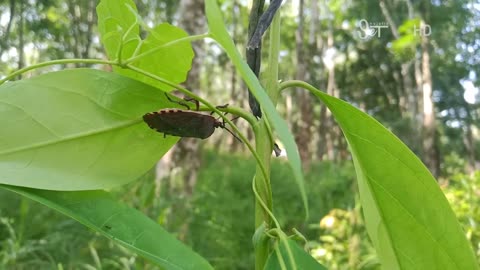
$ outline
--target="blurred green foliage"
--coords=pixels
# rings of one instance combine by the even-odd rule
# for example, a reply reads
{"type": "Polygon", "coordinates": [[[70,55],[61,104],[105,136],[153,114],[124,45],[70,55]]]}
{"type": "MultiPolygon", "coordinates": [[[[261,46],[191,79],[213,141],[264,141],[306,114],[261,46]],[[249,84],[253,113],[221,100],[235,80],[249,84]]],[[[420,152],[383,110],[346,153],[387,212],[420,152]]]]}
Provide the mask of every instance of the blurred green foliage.
{"type": "Polygon", "coordinates": [[[135,261],[136,255],[130,254],[128,250],[95,233],[73,220],[69,219],[50,209],[2,189],[0,193],[0,200],[2,207],[0,211],[0,269],[22,270],[35,269],[98,269],[128,269],[123,266],[135,261]]]}
{"type": "MultiPolygon", "coordinates": [[[[251,181],[254,171],[254,161],[245,157],[206,151],[202,157],[202,164],[194,194],[181,194],[183,175],[177,175],[174,170],[168,178],[154,181],[153,170],[136,182],[112,192],[129,204],[141,210],[204,256],[218,269],[251,269],[253,264],[252,246],[254,201],[251,190],[251,181]]],[[[304,223],[302,203],[293,182],[290,169],[281,159],[275,159],[272,165],[272,182],[275,211],[283,227],[289,232],[295,227],[311,240],[306,245],[312,255],[330,269],[342,269],[375,270],[380,268],[376,255],[365,230],[355,182],[355,175],[352,162],[338,163],[325,162],[313,164],[306,176],[309,203],[311,207],[310,219],[304,223]]],[[[51,210],[6,191],[0,191],[0,269],[158,269],[123,248],[77,223],[51,210]]],[[[480,233],[477,227],[480,220],[480,172],[470,175],[462,174],[464,161],[459,156],[450,156],[443,171],[450,173],[442,186],[470,240],[476,253],[480,256],[480,233]]]]}
{"type": "Polygon", "coordinates": [[[453,210],[463,227],[467,236],[471,243],[474,251],[477,257],[477,259],[480,258],[480,232],[479,228],[480,222],[480,171],[476,171],[475,173],[469,174],[458,173],[450,177],[448,182],[443,187],[445,193],[452,206],[453,210]]]}

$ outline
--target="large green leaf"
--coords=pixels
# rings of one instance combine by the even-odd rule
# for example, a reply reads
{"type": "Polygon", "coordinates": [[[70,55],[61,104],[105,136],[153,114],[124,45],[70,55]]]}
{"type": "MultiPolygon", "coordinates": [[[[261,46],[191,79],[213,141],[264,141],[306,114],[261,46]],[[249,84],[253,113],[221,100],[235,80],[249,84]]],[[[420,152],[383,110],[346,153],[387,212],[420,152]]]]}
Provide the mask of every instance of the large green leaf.
{"type": "Polygon", "coordinates": [[[318,91],[313,92],[328,106],[343,131],[351,149],[358,179],[358,184],[368,232],[375,246],[384,269],[394,270],[421,269],[443,269],[471,270],[479,268],[472,250],[447,200],[432,175],[417,157],[393,134],[371,117],[345,102],[318,91]]]}
{"type": "MultiPolygon", "coordinates": [[[[187,33],[181,29],[166,23],[160,24],[148,30],[148,34],[146,38],[142,40],[139,33],[139,18],[136,13],[136,8],[134,4],[131,0],[102,0],[97,7],[98,22],[100,34],[108,56],[112,60],[119,58],[119,50],[121,49],[121,58],[123,62],[133,56],[137,56],[147,52],[152,52],[132,62],[132,65],[145,71],[174,83],[179,83],[185,81],[187,74],[191,67],[194,53],[190,42],[179,42],[167,47],[167,43],[187,37],[187,33]]],[[[115,72],[141,81],[164,90],[171,90],[171,87],[131,70],[118,67],[114,67],[115,72]]]]}
{"type": "Polygon", "coordinates": [[[129,58],[134,52],[141,40],[140,35],[140,25],[137,19],[135,3],[131,0],[102,0],[96,8],[98,20],[98,29],[101,36],[101,40],[107,54],[110,59],[116,59],[120,56],[122,60],[129,58]],[[121,49],[121,54],[118,53],[121,49]]]}
{"type": "Polygon", "coordinates": [[[155,263],[167,269],[178,270],[194,270],[213,269],[206,260],[194,252],[167,232],[158,224],[146,217],[143,213],[117,202],[107,193],[103,191],[51,191],[1,185],[0,187],[10,190],[45,205],[66,215],[95,230],[155,263]]]}
{"type": "MultiPolygon", "coordinates": [[[[326,268],[318,262],[300,247],[293,240],[289,239],[287,242],[297,270],[326,270],[326,268]]],[[[279,261],[279,257],[276,251],[274,251],[270,255],[264,268],[266,270],[280,270],[282,269],[281,265],[279,261]]],[[[283,262],[286,269],[292,269],[289,253],[284,243],[279,243],[279,249],[281,256],[283,262]]]]}
{"type": "Polygon", "coordinates": [[[287,124],[278,113],[275,107],[255,75],[248,66],[235,46],[233,41],[228,33],[222,18],[220,10],[215,0],[206,0],[206,14],[208,21],[209,30],[213,37],[225,50],[243,79],[246,83],[259,102],[267,118],[271,122],[284,146],[287,153],[289,164],[291,165],[296,182],[300,190],[301,195],[305,208],[308,214],[308,206],[304,183],[300,157],[294,138],[289,129],[287,124]]]}
{"type": "Polygon", "coordinates": [[[178,138],[169,136],[166,138],[150,129],[141,119],[144,113],[175,105],[168,101],[160,90],[134,80],[111,73],[88,69],[78,69],[51,73],[25,80],[7,83],[0,86],[0,122],[3,126],[0,130],[0,183],[12,185],[55,190],[71,190],[104,189],[133,181],[149,169],[168,151],[178,138]]]}

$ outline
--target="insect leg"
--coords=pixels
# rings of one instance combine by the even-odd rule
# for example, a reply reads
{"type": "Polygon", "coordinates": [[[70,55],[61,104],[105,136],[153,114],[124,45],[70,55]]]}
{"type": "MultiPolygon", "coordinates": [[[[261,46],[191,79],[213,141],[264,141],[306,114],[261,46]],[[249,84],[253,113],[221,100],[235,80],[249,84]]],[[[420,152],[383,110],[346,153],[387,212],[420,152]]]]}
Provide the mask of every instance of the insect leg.
{"type": "MultiPolygon", "coordinates": [[[[217,109],[224,109],[228,107],[229,106],[228,102],[227,104],[216,106],[217,109]]],[[[213,111],[209,114],[212,115],[213,115],[214,112],[213,111]]],[[[225,115],[229,112],[225,112],[225,114],[223,115],[225,115]]]]}
{"type": "Polygon", "coordinates": [[[187,108],[187,110],[190,110],[190,108],[185,102],[179,101],[178,101],[171,99],[167,93],[165,93],[165,95],[170,102],[175,103],[176,103],[187,108]]]}
{"type": "Polygon", "coordinates": [[[224,109],[228,107],[229,106],[228,102],[227,104],[216,106],[217,109],[224,109]]]}
{"type": "Polygon", "coordinates": [[[185,97],[184,100],[188,102],[194,102],[196,106],[196,111],[199,111],[199,101],[194,98],[189,97],[185,97]]]}

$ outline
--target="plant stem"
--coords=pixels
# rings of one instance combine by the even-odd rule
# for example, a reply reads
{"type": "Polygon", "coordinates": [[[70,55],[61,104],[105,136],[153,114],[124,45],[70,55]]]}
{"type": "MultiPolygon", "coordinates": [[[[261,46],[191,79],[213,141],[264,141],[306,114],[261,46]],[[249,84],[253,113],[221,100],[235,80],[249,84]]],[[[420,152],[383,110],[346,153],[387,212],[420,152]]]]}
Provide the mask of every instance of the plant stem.
{"type": "MultiPolygon", "coordinates": [[[[246,120],[250,125],[253,129],[258,123],[257,119],[253,116],[253,115],[242,108],[235,106],[229,106],[225,108],[217,108],[219,111],[232,114],[233,115],[240,117],[246,120]]],[[[204,106],[200,106],[198,111],[213,111],[208,107],[204,106]]]]}
{"type": "Polygon", "coordinates": [[[101,64],[106,65],[115,65],[118,63],[114,61],[110,61],[95,59],[61,59],[59,60],[55,60],[44,62],[26,67],[13,72],[6,77],[1,80],[0,81],[0,85],[14,78],[19,75],[34,69],[36,69],[52,65],[64,64],[75,63],[101,64]]]}
{"type": "Polygon", "coordinates": [[[313,94],[320,93],[318,92],[323,93],[323,92],[309,84],[303,81],[297,80],[288,80],[290,81],[286,81],[279,84],[279,92],[281,92],[287,88],[294,87],[302,88],[307,90],[313,94]]]}
{"type": "Polygon", "coordinates": [[[123,64],[129,64],[141,58],[143,58],[150,55],[155,53],[165,48],[184,42],[190,42],[206,38],[210,36],[210,34],[208,33],[204,33],[204,34],[189,36],[171,41],[142,53],[138,55],[132,57],[127,60],[123,61],[123,64]]]}
{"type": "MultiPolygon", "coordinates": [[[[266,124],[265,123],[265,118],[259,121],[259,126],[255,134],[256,142],[256,151],[259,155],[267,172],[266,176],[262,175],[258,164],[257,166],[255,177],[255,186],[260,197],[266,205],[269,210],[272,210],[272,197],[270,181],[270,168],[271,170],[270,161],[273,148],[271,144],[266,124]]],[[[270,248],[268,238],[262,238],[262,242],[256,243],[255,250],[255,269],[258,270],[263,269],[266,261],[270,252],[270,248]]],[[[272,221],[265,211],[257,198],[256,197],[255,210],[255,227],[257,229],[265,224],[266,228],[268,229],[272,227],[272,221]]]]}
{"type": "MultiPolygon", "coordinates": [[[[255,158],[260,167],[261,175],[267,178],[268,172],[265,167],[262,163],[260,157],[245,136],[243,135],[235,124],[223,114],[222,114],[220,110],[206,100],[196,95],[187,89],[179,85],[168,80],[162,78],[156,75],[131,65],[127,64],[126,67],[145,76],[149,77],[165,84],[173,87],[180,92],[188,96],[197,100],[201,103],[208,107],[212,111],[218,114],[233,130],[236,134],[247,147],[255,158]]],[[[253,126],[255,133],[256,131],[256,126],[253,126]]]]}
{"type": "MultiPolygon", "coordinates": [[[[273,143],[265,115],[259,122],[259,126],[255,133],[256,141],[256,151],[259,155],[268,173],[267,177],[264,177],[257,165],[255,186],[262,200],[271,212],[273,207],[270,177],[271,159],[273,148],[273,143]]],[[[265,87],[268,95],[275,106],[278,98],[278,55],[280,40],[280,17],[278,12],[271,25],[270,32],[270,41],[268,67],[266,73],[268,80],[265,87]]],[[[263,270],[266,262],[271,251],[271,247],[268,238],[263,238],[255,247],[255,270],[263,270]]],[[[267,230],[272,227],[273,223],[271,219],[257,199],[255,210],[255,226],[258,230],[265,223],[267,230]]]]}

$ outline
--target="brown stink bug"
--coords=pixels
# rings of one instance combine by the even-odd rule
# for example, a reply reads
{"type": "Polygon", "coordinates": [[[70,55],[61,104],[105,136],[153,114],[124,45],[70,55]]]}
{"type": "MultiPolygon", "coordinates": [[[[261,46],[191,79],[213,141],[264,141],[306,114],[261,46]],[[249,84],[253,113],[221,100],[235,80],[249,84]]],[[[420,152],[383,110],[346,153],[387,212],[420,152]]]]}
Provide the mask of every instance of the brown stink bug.
{"type": "MultiPolygon", "coordinates": [[[[240,140],[236,135],[225,126],[225,122],[217,120],[215,117],[195,111],[175,109],[168,108],[170,109],[163,109],[156,112],[147,113],[143,116],[143,120],[147,123],[149,127],[159,132],[164,134],[164,136],[169,135],[181,137],[189,137],[205,139],[211,136],[217,127],[225,129],[236,138],[240,140]]],[[[176,102],[188,108],[189,108],[187,104],[176,102]]],[[[172,100],[167,96],[170,101],[177,102],[172,100]]],[[[219,106],[219,108],[227,106],[219,106]]]]}

